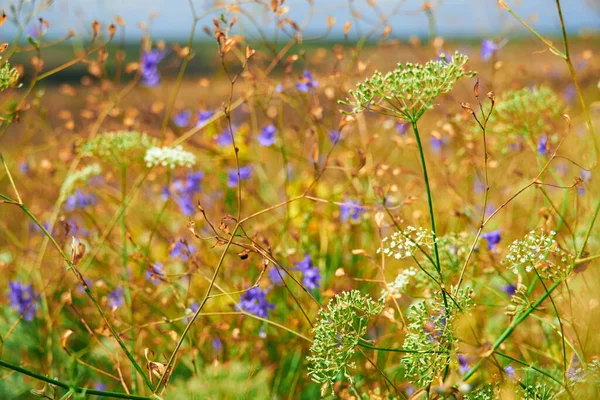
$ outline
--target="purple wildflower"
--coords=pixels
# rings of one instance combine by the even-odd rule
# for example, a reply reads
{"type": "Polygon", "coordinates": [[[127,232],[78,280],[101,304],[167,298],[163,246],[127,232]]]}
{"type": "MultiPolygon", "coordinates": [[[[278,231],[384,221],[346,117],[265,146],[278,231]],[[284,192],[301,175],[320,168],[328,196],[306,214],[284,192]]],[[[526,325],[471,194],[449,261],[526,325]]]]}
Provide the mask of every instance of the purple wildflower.
{"type": "Polygon", "coordinates": [[[146,272],[145,276],[147,280],[156,285],[160,283],[164,277],[163,265],[162,264],[157,262],[157,263],[153,264],[151,268],[151,270],[147,271],[146,272]]]}
{"type": "Polygon", "coordinates": [[[434,153],[440,153],[444,144],[444,140],[435,136],[431,136],[431,148],[434,153]]]}
{"type": "Polygon", "coordinates": [[[276,85],[274,89],[275,89],[276,92],[281,93],[283,90],[283,85],[280,83],[276,85]]]}
{"type": "Polygon", "coordinates": [[[68,211],[72,211],[76,209],[84,209],[90,206],[95,205],[97,201],[95,195],[91,194],[87,194],[80,190],[76,190],[75,193],[70,196],[66,198],[65,205],[68,211]]]}
{"type": "Polygon", "coordinates": [[[158,69],[158,64],[166,57],[166,52],[156,49],[152,50],[143,52],[141,62],[141,80],[142,84],[149,87],[153,87],[158,85],[160,81],[161,75],[158,69]]]}
{"type": "Polygon", "coordinates": [[[487,249],[491,251],[496,249],[498,247],[496,246],[501,240],[501,229],[496,230],[484,233],[480,236],[487,241],[487,249]]]}
{"type": "Polygon", "coordinates": [[[502,286],[502,289],[508,296],[512,298],[516,292],[516,286],[511,284],[506,284],[502,286]]]}
{"type": "Polygon", "coordinates": [[[20,162],[18,165],[19,170],[22,174],[26,174],[30,171],[30,167],[29,163],[25,162],[20,162]]]}
{"type": "Polygon", "coordinates": [[[574,85],[572,84],[566,87],[563,93],[563,95],[565,99],[566,102],[571,102],[573,99],[576,93],[576,90],[574,85]]]}
{"type": "Polygon", "coordinates": [[[10,306],[17,309],[19,314],[23,314],[23,319],[26,321],[31,321],[35,316],[37,309],[35,302],[35,297],[36,297],[31,284],[25,284],[15,281],[9,281],[9,296],[10,306]]]}
{"type": "Polygon", "coordinates": [[[277,130],[274,126],[274,125],[271,124],[261,128],[261,132],[259,136],[257,138],[260,145],[268,147],[275,143],[276,138],[275,137],[276,132],[277,134],[277,130]]]}
{"type": "Polygon", "coordinates": [[[312,291],[320,286],[321,275],[317,266],[313,266],[312,261],[309,254],[306,254],[304,259],[299,262],[296,266],[295,269],[302,272],[303,276],[302,283],[307,289],[312,291]]]}
{"type": "Polygon", "coordinates": [[[95,384],[94,387],[95,390],[106,391],[107,389],[107,388],[106,384],[102,383],[103,382],[99,382],[95,384]]]}
{"type": "Polygon", "coordinates": [[[485,184],[478,178],[477,177],[474,183],[473,188],[476,193],[483,193],[485,189],[485,184]]]}
{"type": "Polygon", "coordinates": [[[195,252],[196,248],[195,246],[181,240],[178,240],[170,251],[169,254],[171,258],[178,258],[182,261],[187,261],[191,255],[195,252]]]}
{"type": "Polygon", "coordinates": [[[502,48],[504,44],[503,43],[497,44],[494,42],[490,40],[483,40],[481,44],[481,50],[480,55],[483,61],[488,61],[494,54],[495,53],[502,48]]]}
{"type": "Polygon", "coordinates": [[[592,172],[588,170],[581,170],[580,173],[580,178],[584,181],[588,181],[590,180],[592,176],[592,172]]]}
{"type": "Polygon", "coordinates": [[[364,210],[357,201],[349,200],[346,196],[346,201],[340,205],[340,218],[341,222],[345,222],[349,220],[356,222],[360,220],[360,217],[364,210]]]}
{"type": "Polygon", "coordinates": [[[463,375],[468,372],[471,368],[471,366],[469,364],[466,356],[461,354],[458,354],[457,356],[460,368],[460,374],[463,375]]]}
{"type": "Polygon", "coordinates": [[[409,123],[401,122],[397,122],[395,126],[398,133],[402,136],[404,136],[406,133],[409,125],[407,124],[409,123]]]}
{"type": "Polygon", "coordinates": [[[182,128],[188,126],[189,123],[191,118],[192,113],[188,110],[185,110],[178,113],[177,113],[173,119],[174,124],[179,127],[182,128]]]}
{"type": "Polygon", "coordinates": [[[283,272],[279,270],[277,266],[273,265],[270,269],[268,273],[269,280],[270,280],[272,284],[276,285],[280,285],[282,282],[282,277],[279,273],[283,274],[283,272]]]}
{"type": "Polygon", "coordinates": [[[548,147],[548,136],[546,135],[542,135],[540,138],[540,139],[537,146],[537,150],[540,155],[544,155],[547,153],[548,147]]]}
{"type": "Polygon", "coordinates": [[[196,210],[194,202],[194,199],[191,197],[179,197],[175,199],[182,213],[186,216],[192,216],[195,214],[196,210]]]}
{"type": "Polygon", "coordinates": [[[426,328],[428,339],[431,343],[439,342],[443,331],[445,330],[447,324],[447,320],[443,313],[437,315],[431,315],[430,320],[426,328]]]}
{"type": "Polygon", "coordinates": [[[312,74],[307,70],[305,70],[301,78],[297,84],[296,82],[296,87],[299,91],[304,93],[309,91],[314,93],[314,89],[319,86],[318,82],[314,80],[312,74]]]}
{"type": "Polygon", "coordinates": [[[40,20],[38,20],[27,28],[27,32],[28,36],[34,39],[41,39],[46,33],[47,32],[47,28],[45,24],[40,20]]]}
{"type": "MultiPolygon", "coordinates": [[[[238,173],[237,169],[228,169],[228,176],[227,185],[232,188],[238,186],[238,173]]],[[[239,167],[240,179],[245,180],[250,179],[252,171],[250,166],[239,167]]]]}
{"type": "Polygon", "coordinates": [[[511,365],[507,365],[504,370],[510,379],[514,379],[515,373],[514,367],[511,365]]]}
{"type": "Polygon", "coordinates": [[[580,360],[576,354],[573,354],[571,362],[571,366],[567,372],[567,377],[570,381],[575,382],[579,381],[584,377],[585,373],[581,367],[581,363],[580,360]]]}
{"type": "Polygon", "coordinates": [[[107,297],[110,308],[113,309],[118,308],[123,305],[125,301],[124,296],[124,289],[120,287],[119,287],[108,293],[107,297]]]}
{"type": "Polygon", "coordinates": [[[337,130],[330,130],[328,134],[329,137],[331,142],[334,144],[336,144],[341,138],[341,131],[337,130]]]}
{"type": "Polygon", "coordinates": [[[215,112],[209,111],[200,111],[200,109],[197,113],[198,121],[196,126],[198,127],[204,125],[209,119],[213,117],[214,113],[215,112]]]}
{"type": "Polygon", "coordinates": [[[231,132],[233,131],[233,134],[235,134],[236,127],[232,124],[232,130],[230,130],[228,126],[222,133],[220,133],[215,139],[218,145],[222,147],[226,146],[231,145],[233,144],[231,132]]]}
{"type": "Polygon", "coordinates": [[[190,216],[194,215],[196,211],[194,199],[194,195],[201,191],[201,184],[204,174],[202,171],[190,172],[184,179],[179,178],[173,181],[170,187],[166,186],[162,188],[162,196],[164,200],[171,197],[175,200],[183,214],[186,216],[190,216]]]}
{"type": "MultiPolygon", "coordinates": [[[[579,177],[584,183],[590,180],[592,175],[591,171],[585,170],[581,170],[579,177]]],[[[585,189],[582,184],[581,186],[579,186],[577,191],[578,195],[582,195],[585,194],[585,189]]]]}
{"type": "Polygon", "coordinates": [[[268,313],[269,309],[273,309],[274,305],[266,301],[266,292],[257,287],[253,287],[242,295],[239,303],[235,307],[237,311],[242,310],[254,315],[264,318],[268,318],[268,313]]]}
{"type": "Polygon", "coordinates": [[[211,344],[215,352],[219,352],[222,348],[223,346],[222,342],[218,337],[214,337],[211,342],[211,344]]]}

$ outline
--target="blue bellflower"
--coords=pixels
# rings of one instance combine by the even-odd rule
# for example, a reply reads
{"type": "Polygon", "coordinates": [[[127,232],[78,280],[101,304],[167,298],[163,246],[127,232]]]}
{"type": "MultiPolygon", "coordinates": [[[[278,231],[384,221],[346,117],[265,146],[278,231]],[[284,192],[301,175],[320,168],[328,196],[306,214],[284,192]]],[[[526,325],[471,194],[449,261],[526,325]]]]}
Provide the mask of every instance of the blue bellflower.
{"type": "Polygon", "coordinates": [[[548,149],[548,136],[546,135],[542,135],[539,140],[537,147],[537,150],[540,155],[544,155],[547,153],[548,149]]]}
{"type": "Polygon", "coordinates": [[[230,132],[233,131],[233,134],[235,134],[236,129],[235,125],[232,125],[232,129],[231,131],[228,127],[215,138],[217,144],[222,147],[228,146],[233,144],[232,137],[230,132]]]}
{"type": "MultiPolygon", "coordinates": [[[[186,314],[191,315],[195,314],[199,308],[199,303],[197,302],[193,302],[186,311],[186,314]]],[[[190,322],[192,317],[191,316],[189,317],[184,319],[186,323],[186,324],[190,322]]]]}
{"type": "Polygon", "coordinates": [[[257,139],[260,145],[267,147],[270,146],[275,143],[277,130],[274,126],[274,125],[271,124],[261,128],[261,132],[258,136],[257,139]]]}
{"type": "Polygon", "coordinates": [[[120,287],[119,287],[108,293],[107,297],[108,301],[108,304],[111,309],[120,307],[124,304],[125,300],[124,295],[124,289],[120,287]]]}
{"type": "Polygon", "coordinates": [[[194,202],[194,196],[201,191],[201,183],[205,173],[201,171],[189,173],[184,179],[179,178],[175,180],[170,187],[166,186],[162,188],[162,195],[164,200],[171,197],[176,201],[182,213],[186,216],[191,216],[195,214],[196,210],[194,202]]]}
{"type": "Polygon", "coordinates": [[[146,272],[145,276],[148,281],[156,285],[157,285],[161,282],[164,277],[163,265],[159,262],[155,263],[151,266],[151,270],[146,271],[146,272]]]}
{"type": "Polygon", "coordinates": [[[270,269],[268,273],[268,277],[272,284],[277,285],[283,284],[282,283],[282,275],[285,273],[282,271],[278,271],[278,267],[274,265],[270,268],[270,269]]]}
{"type": "Polygon", "coordinates": [[[487,61],[499,50],[503,47],[503,44],[497,44],[494,42],[490,40],[483,40],[481,44],[481,48],[480,55],[483,61],[487,61]]]}
{"type": "Polygon", "coordinates": [[[188,126],[189,123],[192,115],[191,111],[187,110],[185,110],[176,114],[173,119],[174,124],[178,127],[182,128],[188,126]]]}
{"type": "Polygon", "coordinates": [[[516,286],[511,284],[506,284],[502,286],[502,289],[508,296],[512,298],[516,292],[516,286]]]}
{"type": "Polygon", "coordinates": [[[334,144],[336,144],[341,138],[341,132],[338,130],[330,130],[328,134],[330,141],[334,144]]]}
{"type": "Polygon", "coordinates": [[[160,81],[161,75],[158,69],[158,64],[166,57],[166,52],[156,49],[149,51],[143,52],[141,62],[141,82],[144,86],[153,87],[158,85],[160,81]]]}
{"type": "Polygon", "coordinates": [[[307,289],[312,291],[320,286],[321,275],[317,266],[314,266],[311,259],[309,254],[306,254],[304,259],[299,262],[296,266],[295,269],[303,273],[302,283],[307,289]]]}
{"type": "Polygon", "coordinates": [[[27,27],[27,35],[32,38],[38,40],[42,38],[46,33],[47,29],[44,23],[40,20],[39,20],[27,27]]]}
{"type": "Polygon", "coordinates": [[[170,257],[175,259],[178,258],[182,261],[187,261],[191,255],[195,252],[196,248],[194,245],[185,243],[180,240],[178,240],[170,251],[169,253],[170,257]]]}
{"type": "Polygon", "coordinates": [[[223,346],[222,342],[219,337],[214,337],[211,342],[211,344],[215,352],[219,352],[221,350],[223,346]]]}
{"type": "MultiPolygon", "coordinates": [[[[582,183],[586,183],[591,179],[592,175],[591,171],[585,170],[581,170],[579,177],[584,182],[582,183]]],[[[578,195],[580,195],[580,196],[585,194],[585,189],[583,185],[580,185],[577,190],[578,195]]]]}
{"type": "Polygon", "coordinates": [[[501,229],[496,230],[484,233],[480,236],[487,241],[487,249],[491,251],[491,250],[495,250],[497,248],[497,244],[500,243],[501,239],[501,229]]]}
{"type": "MultiPolygon", "coordinates": [[[[228,176],[227,185],[232,188],[238,186],[238,173],[237,169],[228,169],[228,176]]],[[[240,177],[241,180],[248,180],[251,176],[252,171],[250,166],[239,167],[240,177]]]]}
{"type": "Polygon", "coordinates": [[[197,115],[198,121],[196,126],[199,127],[205,125],[208,120],[213,117],[214,113],[215,112],[209,111],[202,111],[198,110],[197,115]]]}
{"type": "Polygon", "coordinates": [[[69,196],[65,201],[65,206],[67,210],[72,211],[76,209],[84,209],[97,203],[96,196],[92,194],[88,194],[78,189],[75,193],[69,196]]]}
{"type": "Polygon", "coordinates": [[[507,365],[504,370],[510,379],[514,379],[515,375],[515,371],[513,366],[511,365],[507,365]]]}
{"type": "Polygon", "coordinates": [[[25,162],[20,162],[18,165],[19,170],[22,174],[26,174],[30,171],[30,167],[29,163],[25,162]]]}
{"type": "Polygon", "coordinates": [[[356,222],[360,220],[360,217],[364,210],[359,204],[358,202],[346,199],[346,201],[340,205],[340,218],[341,222],[345,222],[349,220],[356,222]]]}
{"type": "Polygon", "coordinates": [[[301,78],[297,84],[296,82],[296,88],[301,92],[306,93],[304,92],[309,92],[313,93],[315,88],[319,86],[319,82],[315,81],[311,73],[307,70],[305,70],[301,78]]]}
{"type": "Polygon", "coordinates": [[[435,154],[440,153],[445,143],[444,139],[438,138],[434,136],[431,136],[431,148],[432,152],[437,153],[435,154]]]}
{"type": "Polygon", "coordinates": [[[581,364],[580,360],[576,354],[573,354],[571,362],[571,366],[567,372],[567,378],[572,382],[576,382],[581,380],[584,378],[585,374],[584,370],[581,368],[581,364]]]}
{"type": "Polygon", "coordinates": [[[11,281],[9,284],[9,301],[11,307],[17,309],[18,313],[23,315],[23,319],[26,321],[31,321],[35,316],[37,309],[35,302],[35,297],[36,297],[31,284],[25,284],[15,281],[11,281]]]}
{"type": "Polygon", "coordinates": [[[268,318],[268,314],[269,310],[274,308],[274,305],[266,301],[266,292],[257,287],[254,287],[243,294],[240,299],[240,301],[235,307],[237,311],[242,310],[262,318],[268,318]]]}
{"type": "Polygon", "coordinates": [[[404,136],[406,133],[408,129],[408,123],[402,122],[397,122],[395,126],[398,133],[402,136],[404,136]]]}
{"type": "Polygon", "coordinates": [[[467,357],[461,354],[458,354],[457,356],[460,368],[460,374],[463,375],[468,372],[471,368],[471,367],[468,362],[467,357]]]}

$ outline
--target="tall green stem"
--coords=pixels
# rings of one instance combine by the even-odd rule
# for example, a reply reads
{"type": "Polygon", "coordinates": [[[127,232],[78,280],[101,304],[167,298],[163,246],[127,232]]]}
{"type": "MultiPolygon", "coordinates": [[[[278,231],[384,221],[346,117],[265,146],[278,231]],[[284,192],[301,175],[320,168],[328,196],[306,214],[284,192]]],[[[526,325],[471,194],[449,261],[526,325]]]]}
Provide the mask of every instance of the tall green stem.
{"type": "MultiPolygon", "coordinates": [[[[431,225],[436,265],[435,266],[439,275],[441,292],[445,311],[448,318],[449,316],[448,303],[446,293],[443,282],[443,276],[441,270],[441,265],[439,255],[437,240],[437,235],[435,221],[432,198],[426,164],[423,148],[417,125],[417,121],[424,111],[420,111],[416,116],[411,119],[411,123],[418,147],[426,189],[431,225]]],[[[449,372],[449,365],[447,365],[444,372],[444,379],[446,378],[449,372]]]]}
{"type": "MultiPolygon", "coordinates": [[[[132,326],[134,325],[133,314],[133,307],[129,284],[127,265],[128,264],[127,243],[126,212],[124,211],[121,215],[120,219],[122,242],[122,267],[123,269],[122,273],[126,302],[129,307],[132,326]]],[[[121,206],[125,211],[125,205],[127,197],[127,168],[125,164],[121,164],[121,206]]],[[[137,380],[135,368],[132,368],[132,392],[137,394],[137,380]]],[[[131,330],[131,339],[130,343],[131,353],[135,355],[135,331],[131,330]]]]}
{"type": "MultiPolygon", "coordinates": [[[[530,307],[516,318],[513,321],[509,326],[496,341],[489,352],[491,354],[495,352],[506,339],[508,339],[518,325],[522,323],[532,312],[536,310],[541,303],[562,283],[562,281],[558,281],[548,288],[546,292],[539,297],[530,307]]],[[[486,358],[481,358],[462,378],[463,382],[471,377],[480,367],[483,362],[486,358]]]]}
{"type": "Polygon", "coordinates": [[[417,118],[411,120],[412,128],[413,129],[418,147],[425,183],[428,202],[431,224],[432,234],[434,245],[434,251],[436,263],[436,268],[441,278],[441,267],[438,248],[437,241],[437,237],[434,213],[431,192],[428,175],[424,153],[423,148],[418,129],[417,124],[417,118]]]}

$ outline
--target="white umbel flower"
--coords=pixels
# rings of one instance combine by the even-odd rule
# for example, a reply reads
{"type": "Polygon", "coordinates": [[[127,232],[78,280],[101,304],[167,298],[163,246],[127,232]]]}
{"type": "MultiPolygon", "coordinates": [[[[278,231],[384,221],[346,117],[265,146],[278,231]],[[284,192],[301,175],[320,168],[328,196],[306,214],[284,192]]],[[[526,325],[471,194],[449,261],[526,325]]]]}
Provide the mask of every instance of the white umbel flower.
{"type": "Polygon", "coordinates": [[[174,147],[152,147],[147,150],[144,159],[146,163],[147,167],[162,166],[170,168],[174,168],[178,166],[192,167],[195,163],[195,158],[193,154],[183,150],[182,146],[178,146],[174,147]]]}

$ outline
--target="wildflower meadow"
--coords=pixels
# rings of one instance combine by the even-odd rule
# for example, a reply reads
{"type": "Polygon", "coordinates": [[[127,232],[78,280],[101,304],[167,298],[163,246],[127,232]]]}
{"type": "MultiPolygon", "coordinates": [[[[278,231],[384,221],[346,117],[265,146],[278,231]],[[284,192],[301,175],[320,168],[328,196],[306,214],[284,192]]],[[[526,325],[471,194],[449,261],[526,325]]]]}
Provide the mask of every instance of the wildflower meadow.
{"type": "Polygon", "coordinates": [[[600,399],[600,192],[596,170],[600,161],[600,8],[597,1],[509,1],[271,0],[175,1],[142,5],[143,11],[119,15],[129,2],[106,1],[101,15],[85,9],[92,1],[7,0],[0,4],[0,273],[0,399],[320,399],[600,399]],[[478,20],[467,15],[485,4],[496,27],[477,31],[478,20]],[[448,21],[457,21],[469,34],[447,33],[448,21]],[[580,27],[575,7],[597,23],[580,27]],[[402,30],[402,20],[415,24],[418,34],[402,30]],[[532,15],[524,3],[534,3],[541,15],[532,15]]]}

